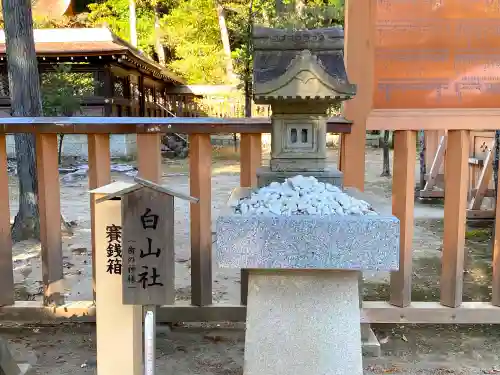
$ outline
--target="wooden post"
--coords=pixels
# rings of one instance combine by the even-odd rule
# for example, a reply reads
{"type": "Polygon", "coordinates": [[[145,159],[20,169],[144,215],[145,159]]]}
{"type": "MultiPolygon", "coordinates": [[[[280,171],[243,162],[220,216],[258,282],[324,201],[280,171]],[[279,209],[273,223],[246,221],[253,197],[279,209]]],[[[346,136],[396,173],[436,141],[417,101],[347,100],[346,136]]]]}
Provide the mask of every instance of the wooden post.
{"type": "Polygon", "coordinates": [[[468,177],[469,139],[469,131],[463,130],[448,131],[447,149],[445,160],[445,180],[444,237],[442,257],[442,270],[440,283],[441,287],[441,304],[450,307],[459,307],[462,302],[465,234],[467,199],[468,177]]]}
{"type": "MultiPolygon", "coordinates": [[[[110,138],[108,134],[88,134],[88,153],[89,175],[89,189],[92,190],[110,183],[111,179],[110,138]]],[[[91,221],[91,235],[92,257],[92,276],[93,298],[95,302],[96,293],[95,272],[95,255],[96,251],[95,234],[95,203],[93,199],[90,199],[91,221]]]]}
{"type": "Polygon", "coordinates": [[[497,194],[496,200],[495,219],[494,240],[493,245],[493,257],[492,266],[493,270],[492,281],[492,304],[496,306],[500,306],[500,189],[498,189],[497,194]]]}
{"type": "Polygon", "coordinates": [[[199,306],[210,305],[212,301],[212,236],[211,213],[211,163],[212,163],[210,134],[193,134],[190,138],[190,190],[193,197],[199,198],[199,204],[191,204],[191,272],[192,304],[199,306]]]}
{"type": "Polygon", "coordinates": [[[353,121],[351,134],[342,134],[341,139],[341,150],[339,160],[340,169],[344,174],[344,185],[357,188],[362,192],[364,188],[366,127],[366,122],[372,107],[374,89],[373,88],[375,17],[377,0],[349,0],[346,5],[345,16],[345,63],[350,82],[357,83],[357,95],[352,99],[344,103],[344,114],[346,118],[353,121]]]}
{"type": "Polygon", "coordinates": [[[49,304],[54,303],[59,304],[63,302],[63,294],[64,290],[63,279],[61,228],[60,187],[58,164],[57,134],[36,134],[36,153],[38,177],[39,210],[40,216],[40,231],[42,266],[42,275],[44,291],[44,303],[49,304]]]}
{"type": "Polygon", "coordinates": [[[139,117],[145,117],[146,109],[146,98],[145,94],[144,77],[141,73],[138,77],[138,85],[139,97],[138,96],[139,103],[139,117]]]}
{"type": "Polygon", "coordinates": [[[257,169],[262,165],[262,155],[261,134],[241,134],[240,154],[240,187],[257,187],[257,169]]]}
{"type": "Polygon", "coordinates": [[[162,162],[161,149],[161,134],[157,133],[152,134],[137,134],[138,165],[139,176],[143,178],[157,183],[161,181],[162,174],[161,167],[162,162]]]}
{"type": "Polygon", "coordinates": [[[114,95],[114,81],[113,74],[109,65],[105,65],[103,73],[103,91],[104,97],[108,100],[104,106],[104,116],[108,117],[114,115],[113,107],[113,103],[112,99],[114,95]]]}
{"type": "MultiPolygon", "coordinates": [[[[240,166],[241,170],[240,175],[240,187],[257,187],[257,170],[262,164],[262,153],[261,134],[241,134],[240,155],[240,166]]],[[[240,301],[242,305],[246,305],[247,301],[248,287],[248,279],[249,275],[247,269],[242,269],[240,275],[241,279],[240,290],[240,301]]]]}
{"type": "Polygon", "coordinates": [[[9,179],[7,169],[6,136],[2,134],[0,137],[0,306],[2,306],[14,304],[14,283],[13,274],[12,251],[12,246],[10,230],[9,188],[8,183],[9,179]]]}
{"type": "Polygon", "coordinates": [[[394,135],[393,192],[392,201],[392,209],[393,213],[400,221],[400,247],[399,270],[391,273],[390,282],[390,303],[399,307],[407,307],[411,302],[412,260],[412,248],[414,217],[414,199],[416,148],[416,132],[412,131],[396,131],[394,135]]]}
{"type": "MultiPolygon", "coordinates": [[[[122,279],[120,263],[122,259],[117,252],[122,249],[121,226],[121,201],[119,197],[96,204],[95,208],[96,246],[96,292],[97,370],[98,374],[142,375],[142,306],[125,305],[122,302],[122,279]],[[114,251],[108,259],[108,248],[114,251]]],[[[133,184],[117,182],[91,191],[94,202],[104,196],[115,192],[133,184]]]]}

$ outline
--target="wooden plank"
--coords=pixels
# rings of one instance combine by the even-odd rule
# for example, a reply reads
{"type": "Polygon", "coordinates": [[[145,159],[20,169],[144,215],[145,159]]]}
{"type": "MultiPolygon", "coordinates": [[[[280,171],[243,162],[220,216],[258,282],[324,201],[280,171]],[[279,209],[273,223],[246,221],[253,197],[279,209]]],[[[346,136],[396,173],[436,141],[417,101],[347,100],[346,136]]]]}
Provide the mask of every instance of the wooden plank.
{"type": "MultiPolygon", "coordinates": [[[[0,134],[22,133],[85,134],[129,134],[133,133],[148,134],[178,133],[187,134],[221,134],[244,133],[258,134],[271,132],[271,119],[267,117],[241,118],[195,117],[170,117],[166,118],[152,117],[108,117],[90,116],[88,117],[40,117],[2,118],[0,125],[0,134]]],[[[332,117],[327,120],[327,133],[350,133],[352,123],[340,117],[332,117]]]]}
{"type": "Polygon", "coordinates": [[[161,134],[137,134],[138,165],[138,175],[144,179],[158,183],[161,181],[162,173],[161,166],[162,162],[161,149],[161,134]]]}
{"type": "Polygon", "coordinates": [[[429,177],[426,182],[425,186],[423,190],[426,191],[431,191],[435,185],[437,177],[441,169],[443,162],[446,149],[446,137],[442,136],[439,143],[436,154],[432,163],[429,173],[429,177]]]}
{"type": "Polygon", "coordinates": [[[410,131],[396,131],[394,134],[394,158],[392,208],[393,213],[400,221],[400,245],[399,268],[398,272],[391,272],[390,279],[390,303],[397,306],[402,307],[408,306],[411,302],[412,260],[412,248],[414,217],[414,195],[415,177],[416,147],[416,132],[410,131]]]}
{"type": "Polygon", "coordinates": [[[461,306],[454,308],[446,307],[441,305],[437,302],[413,302],[410,306],[403,308],[399,308],[382,301],[368,301],[363,303],[363,308],[361,312],[361,321],[365,322],[385,324],[386,323],[399,323],[406,324],[410,323],[419,324],[499,324],[500,318],[500,308],[493,305],[487,302],[464,302],[461,306]]]}
{"type": "Polygon", "coordinates": [[[12,251],[12,246],[10,228],[9,188],[8,184],[9,180],[7,166],[6,135],[0,135],[0,306],[6,305],[10,305],[14,303],[14,281],[13,274],[12,251]]]}
{"type": "Polygon", "coordinates": [[[172,197],[181,199],[196,203],[200,200],[197,199],[181,192],[165,187],[139,177],[134,177],[134,181],[143,186],[157,191],[157,192],[172,196],[172,197]]]}
{"type": "Polygon", "coordinates": [[[500,129],[500,109],[492,108],[437,108],[435,109],[428,108],[424,109],[376,109],[371,111],[368,117],[366,130],[433,130],[437,131],[442,130],[495,130],[500,129]]]}
{"type": "Polygon", "coordinates": [[[428,191],[420,190],[419,193],[419,197],[422,198],[444,198],[445,191],[443,190],[432,190],[428,191]]]}
{"type": "MultiPolygon", "coordinates": [[[[395,306],[383,301],[365,301],[361,310],[361,323],[394,324],[392,323],[449,324],[500,324],[500,308],[487,302],[465,302],[459,307],[455,308],[445,307],[436,302],[412,302],[409,306],[402,308],[395,306]]],[[[74,301],[58,307],[43,306],[40,301],[17,301],[14,305],[0,307],[0,319],[4,321],[43,324],[53,324],[59,322],[96,322],[96,307],[93,301],[74,301]]],[[[184,322],[245,322],[246,316],[246,306],[221,303],[200,307],[191,305],[187,302],[178,302],[173,306],[161,306],[158,310],[157,321],[161,323],[184,322]]]]}
{"type": "Polygon", "coordinates": [[[445,188],[444,219],[444,236],[442,258],[442,268],[440,284],[441,288],[441,302],[444,306],[453,307],[459,306],[462,301],[464,258],[465,228],[466,216],[468,181],[469,134],[466,130],[453,130],[448,133],[445,178],[446,184],[445,188]]]}
{"type": "Polygon", "coordinates": [[[211,220],[211,171],[212,167],[211,142],[210,135],[206,134],[195,134],[190,137],[190,155],[189,159],[190,171],[190,195],[199,199],[199,203],[191,203],[191,220],[190,224],[191,246],[191,300],[193,305],[202,306],[212,304],[212,243],[211,220]]]}
{"type": "MultiPolygon", "coordinates": [[[[111,181],[111,167],[110,144],[109,134],[89,134],[87,137],[88,141],[89,191],[110,183],[111,181]]],[[[92,284],[94,300],[96,291],[95,276],[95,206],[96,202],[90,198],[91,225],[92,267],[92,284]]]]}
{"type": "Polygon", "coordinates": [[[122,275],[123,303],[133,305],[158,305],[175,304],[175,266],[174,243],[174,197],[163,193],[146,188],[142,188],[122,197],[123,242],[123,270],[122,275]]]}
{"type": "MultiPolygon", "coordinates": [[[[484,192],[484,197],[487,198],[495,198],[496,196],[495,190],[493,189],[486,189],[484,192]]],[[[472,189],[471,192],[472,196],[473,195],[477,194],[477,189],[472,189]]]]}
{"type": "Polygon", "coordinates": [[[478,219],[476,220],[483,219],[494,219],[495,217],[495,210],[467,210],[466,213],[466,218],[469,219],[478,219]]]}
{"type": "Polygon", "coordinates": [[[490,182],[491,178],[493,174],[493,151],[494,143],[491,148],[487,152],[483,167],[482,167],[478,182],[477,183],[474,196],[473,195],[468,207],[469,210],[476,210],[480,209],[483,201],[484,196],[490,182]]]}
{"type": "Polygon", "coordinates": [[[54,303],[59,304],[63,302],[64,286],[61,229],[60,186],[58,167],[58,151],[57,134],[38,134],[36,137],[36,156],[38,179],[39,211],[40,215],[40,233],[42,265],[42,277],[44,292],[44,300],[46,304],[54,303]]]}
{"type": "MultiPolygon", "coordinates": [[[[108,248],[111,244],[114,249],[117,245],[121,248],[122,242],[121,199],[103,202],[96,205],[96,304],[100,308],[94,312],[95,320],[99,322],[96,327],[97,351],[97,373],[105,374],[142,375],[142,307],[122,304],[122,283],[121,270],[119,266],[121,259],[120,254],[113,254],[114,261],[110,268],[108,253],[108,248]],[[120,350],[116,349],[118,342],[120,350]]],[[[91,198],[95,201],[99,194],[91,193],[91,198]]]]}

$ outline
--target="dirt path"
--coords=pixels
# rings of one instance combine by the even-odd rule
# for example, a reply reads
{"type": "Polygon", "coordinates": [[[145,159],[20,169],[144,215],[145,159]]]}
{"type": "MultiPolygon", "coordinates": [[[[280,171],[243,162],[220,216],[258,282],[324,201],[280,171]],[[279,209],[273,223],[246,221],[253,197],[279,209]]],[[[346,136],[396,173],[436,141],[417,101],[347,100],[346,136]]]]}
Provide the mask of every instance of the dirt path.
{"type": "MultiPolygon", "coordinates": [[[[387,326],[377,327],[377,333],[383,344],[384,356],[376,359],[365,358],[366,374],[477,374],[500,373],[494,367],[498,362],[499,349],[496,329],[492,327],[405,327],[387,326]]],[[[241,326],[228,329],[198,329],[176,328],[170,333],[163,332],[158,339],[158,362],[163,374],[207,374],[222,375],[241,374],[244,334],[241,326]]],[[[31,327],[2,329],[0,333],[11,341],[18,355],[35,365],[38,374],[83,374],[94,373],[95,349],[94,328],[91,324],[65,327],[39,328],[31,327]]],[[[78,223],[73,237],[63,239],[63,249],[68,300],[88,300],[92,299],[91,282],[90,228],[88,181],[85,179],[61,184],[61,201],[63,214],[67,219],[78,223]]],[[[415,210],[414,261],[414,300],[437,300],[439,296],[439,276],[442,239],[442,207],[416,204],[415,210]]],[[[467,233],[467,269],[464,292],[466,300],[487,300],[491,278],[491,233],[487,230],[475,230],[467,233]]],[[[41,276],[40,247],[37,243],[25,242],[14,246],[14,263],[17,300],[38,299],[41,276]]],[[[175,208],[176,230],[176,284],[178,300],[189,300],[190,294],[189,205],[177,199],[175,208]]],[[[214,156],[212,184],[212,216],[216,218],[230,191],[239,185],[239,164],[221,152],[214,156]]],[[[380,150],[368,149],[367,153],[366,172],[366,192],[382,211],[391,212],[391,180],[380,176],[382,156],[380,150]]],[[[233,303],[239,301],[239,271],[219,270],[214,266],[214,302],[227,301],[233,303]]],[[[163,183],[185,192],[190,191],[186,161],[165,163],[163,183]]],[[[388,299],[388,273],[365,274],[365,300],[388,299]]],[[[11,182],[11,214],[17,211],[16,183],[14,178],[11,182]]],[[[124,174],[114,173],[113,180],[132,180],[124,174]]],[[[336,151],[331,151],[331,159],[336,161],[336,151]]]]}

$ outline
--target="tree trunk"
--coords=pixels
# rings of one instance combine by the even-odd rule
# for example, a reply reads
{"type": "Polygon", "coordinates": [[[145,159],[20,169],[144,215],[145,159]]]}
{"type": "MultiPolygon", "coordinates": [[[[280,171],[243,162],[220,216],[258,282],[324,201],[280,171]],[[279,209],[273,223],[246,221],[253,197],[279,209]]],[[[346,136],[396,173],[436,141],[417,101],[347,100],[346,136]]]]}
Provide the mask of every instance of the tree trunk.
{"type": "MultiPolygon", "coordinates": [[[[31,0],[2,0],[5,33],[11,106],[11,112],[13,116],[26,117],[43,116],[38,67],[34,44],[31,0]]],[[[40,225],[37,195],[37,184],[35,138],[33,134],[15,134],[15,144],[17,167],[19,182],[19,211],[16,216],[12,230],[12,237],[14,242],[26,239],[40,237],[40,225]]]]}
{"type": "Polygon", "coordinates": [[[389,138],[390,132],[386,130],[385,132],[384,130],[383,147],[383,169],[381,175],[381,176],[386,177],[387,177],[391,176],[390,165],[389,138]]]}
{"type": "Polygon", "coordinates": [[[135,0],[129,0],[129,18],[130,38],[130,42],[132,46],[137,47],[138,43],[137,31],[136,20],[136,7],[135,0]]]}
{"type": "Polygon", "coordinates": [[[426,149],[425,140],[425,133],[422,129],[420,132],[419,130],[419,146],[420,154],[419,152],[420,173],[420,190],[424,189],[426,183],[425,178],[426,172],[425,153],[426,149]]]}
{"type": "Polygon", "coordinates": [[[223,7],[218,0],[216,0],[216,8],[219,22],[219,26],[221,37],[221,39],[226,59],[226,72],[228,80],[230,83],[234,82],[236,78],[234,72],[233,63],[231,53],[231,48],[230,44],[229,35],[226,23],[225,14],[223,7]]]}
{"type": "Polygon", "coordinates": [[[160,30],[161,30],[160,23],[158,8],[158,6],[155,6],[155,22],[154,26],[155,30],[155,48],[160,64],[165,65],[166,63],[165,51],[163,45],[161,41],[160,30]]]}
{"type": "Polygon", "coordinates": [[[59,136],[58,151],[58,163],[60,167],[62,163],[62,150],[64,134],[60,134],[59,136]]]}
{"type": "Polygon", "coordinates": [[[247,33],[246,54],[244,70],[244,91],[245,107],[244,105],[245,113],[246,118],[252,117],[252,68],[251,55],[253,51],[252,45],[253,41],[252,39],[253,29],[253,0],[250,0],[250,3],[248,16],[247,33]]]}

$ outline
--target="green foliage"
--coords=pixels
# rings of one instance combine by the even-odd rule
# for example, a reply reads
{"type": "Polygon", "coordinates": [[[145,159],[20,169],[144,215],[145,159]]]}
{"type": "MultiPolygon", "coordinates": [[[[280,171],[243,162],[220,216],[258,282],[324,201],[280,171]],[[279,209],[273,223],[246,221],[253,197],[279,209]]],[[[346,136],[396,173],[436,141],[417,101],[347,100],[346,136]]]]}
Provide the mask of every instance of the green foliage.
{"type": "Polygon", "coordinates": [[[162,27],[165,43],[174,53],[174,57],[169,66],[175,71],[183,75],[189,83],[200,83],[221,84],[226,80],[224,57],[214,0],[186,0],[181,3],[162,19],[162,27]]]}
{"type": "Polygon", "coordinates": [[[56,18],[43,17],[39,16],[34,16],[33,23],[34,28],[44,29],[65,28],[82,28],[91,26],[87,19],[88,13],[82,13],[74,17],[68,17],[64,16],[56,18]]]}
{"type": "Polygon", "coordinates": [[[282,6],[279,13],[276,4],[276,0],[254,0],[253,8],[254,16],[254,23],[257,25],[290,29],[309,29],[336,26],[337,25],[343,25],[344,21],[344,8],[345,0],[281,0],[282,6]]]}
{"type": "Polygon", "coordinates": [[[82,99],[87,96],[92,96],[94,91],[94,81],[92,73],[81,73],[71,72],[72,64],[59,64],[54,67],[54,71],[42,74],[42,97],[44,113],[47,116],[61,116],[70,117],[77,113],[81,113],[82,99]]]}
{"type": "MultiPolygon", "coordinates": [[[[228,29],[235,72],[243,83],[251,78],[251,58],[252,54],[250,21],[257,25],[297,29],[325,27],[344,24],[344,0],[282,0],[281,14],[276,11],[276,0],[136,0],[138,47],[148,55],[154,56],[155,14],[159,17],[161,24],[161,39],[170,52],[167,56],[168,67],[184,77],[190,84],[223,84],[227,81],[225,56],[223,52],[216,8],[217,3],[222,5],[226,18],[226,24],[228,29]]],[[[94,0],[88,7],[90,12],[74,18],[63,18],[55,20],[35,20],[36,27],[108,27],[116,34],[125,40],[130,41],[129,20],[129,0],[94,0]]]]}
{"type": "MultiPolygon", "coordinates": [[[[95,27],[108,27],[117,35],[121,38],[130,42],[129,17],[129,0],[106,0],[102,2],[93,3],[88,5],[90,12],[88,15],[88,22],[95,27]]],[[[155,9],[156,3],[151,1],[143,1],[137,3],[136,10],[137,26],[138,44],[138,48],[152,56],[154,49],[154,33],[155,9]]]]}

